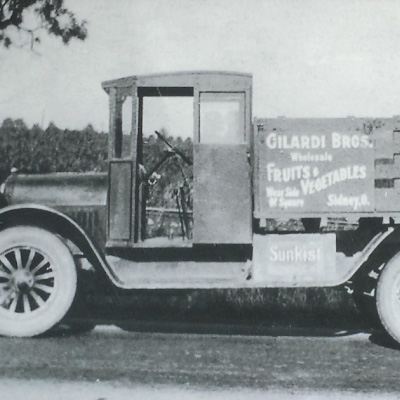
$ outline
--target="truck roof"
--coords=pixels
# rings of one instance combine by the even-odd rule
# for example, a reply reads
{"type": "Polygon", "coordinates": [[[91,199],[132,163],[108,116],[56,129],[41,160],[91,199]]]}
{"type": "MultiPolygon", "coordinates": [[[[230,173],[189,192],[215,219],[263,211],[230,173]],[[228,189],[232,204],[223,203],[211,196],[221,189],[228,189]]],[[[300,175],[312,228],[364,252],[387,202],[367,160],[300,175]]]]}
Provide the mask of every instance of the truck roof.
{"type": "Polygon", "coordinates": [[[212,90],[214,85],[219,87],[223,86],[227,88],[234,87],[239,90],[242,86],[245,89],[251,87],[252,78],[252,74],[226,71],[182,71],[178,72],[161,73],[144,75],[135,75],[106,81],[102,82],[103,89],[107,92],[112,88],[150,87],[188,87],[199,88],[199,90],[212,90]]]}

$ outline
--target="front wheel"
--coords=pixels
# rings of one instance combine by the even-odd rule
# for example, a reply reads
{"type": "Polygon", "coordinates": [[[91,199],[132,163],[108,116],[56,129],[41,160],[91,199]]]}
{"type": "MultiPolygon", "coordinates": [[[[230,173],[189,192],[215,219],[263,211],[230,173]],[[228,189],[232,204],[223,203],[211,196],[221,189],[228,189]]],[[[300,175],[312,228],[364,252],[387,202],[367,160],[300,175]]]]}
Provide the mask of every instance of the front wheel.
{"type": "Polygon", "coordinates": [[[379,278],[376,290],[376,303],[378,312],[382,325],[387,332],[396,342],[400,343],[400,253],[398,253],[388,262],[379,278]]]}
{"type": "Polygon", "coordinates": [[[22,337],[31,337],[44,333],[53,327],[63,318],[70,308],[75,296],[77,285],[77,275],[74,261],[71,253],[67,246],[55,235],[43,229],[30,226],[10,227],[0,232],[0,334],[5,336],[22,337]]]}

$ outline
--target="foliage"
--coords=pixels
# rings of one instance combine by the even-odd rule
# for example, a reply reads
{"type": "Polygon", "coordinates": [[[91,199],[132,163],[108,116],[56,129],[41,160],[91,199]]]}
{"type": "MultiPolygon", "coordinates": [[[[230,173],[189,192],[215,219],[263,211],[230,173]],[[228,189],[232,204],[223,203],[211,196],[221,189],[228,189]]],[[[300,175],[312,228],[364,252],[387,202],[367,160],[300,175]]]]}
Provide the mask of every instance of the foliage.
{"type": "MultiPolygon", "coordinates": [[[[157,206],[171,208],[176,207],[176,193],[181,185],[185,192],[188,208],[192,208],[191,199],[193,170],[192,166],[187,165],[180,157],[175,155],[169,158],[158,168],[156,172],[160,177],[155,185],[149,187],[148,206],[157,206]]],[[[143,153],[143,164],[148,174],[156,166],[158,162],[162,160],[168,150],[165,144],[157,137],[151,135],[144,144],[143,153]]],[[[180,138],[169,137],[163,132],[171,144],[180,150],[192,160],[192,141],[189,137],[184,141],[180,138]]]]}
{"type": "Polygon", "coordinates": [[[69,130],[61,130],[52,123],[44,130],[36,124],[30,130],[22,120],[5,119],[0,129],[0,179],[4,179],[9,173],[12,167],[23,173],[75,172],[96,171],[106,171],[107,147],[107,135],[96,132],[89,124],[83,131],[69,130]]]}
{"type": "Polygon", "coordinates": [[[61,38],[64,44],[68,44],[72,38],[83,40],[87,37],[86,21],[79,22],[72,11],[63,6],[64,0],[0,0],[0,44],[7,48],[14,44],[16,40],[13,31],[17,30],[22,36],[29,40],[31,49],[35,43],[40,43],[39,33],[44,30],[49,34],[61,38]],[[30,26],[33,21],[34,25],[30,26]]]}

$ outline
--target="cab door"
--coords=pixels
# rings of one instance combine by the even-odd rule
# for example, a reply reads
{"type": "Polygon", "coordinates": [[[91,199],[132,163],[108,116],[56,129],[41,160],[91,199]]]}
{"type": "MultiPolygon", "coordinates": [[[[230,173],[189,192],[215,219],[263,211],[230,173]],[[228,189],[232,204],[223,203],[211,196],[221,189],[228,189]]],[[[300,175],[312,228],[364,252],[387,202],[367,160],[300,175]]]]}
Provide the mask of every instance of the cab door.
{"type": "Polygon", "coordinates": [[[250,94],[248,90],[241,92],[197,92],[197,139],[193,149],[194,165],[194,194],[193,215],[194,221],[193,244],[246,244],[252,242],[252,206],[251,183],[250,148],[250,94]]]}

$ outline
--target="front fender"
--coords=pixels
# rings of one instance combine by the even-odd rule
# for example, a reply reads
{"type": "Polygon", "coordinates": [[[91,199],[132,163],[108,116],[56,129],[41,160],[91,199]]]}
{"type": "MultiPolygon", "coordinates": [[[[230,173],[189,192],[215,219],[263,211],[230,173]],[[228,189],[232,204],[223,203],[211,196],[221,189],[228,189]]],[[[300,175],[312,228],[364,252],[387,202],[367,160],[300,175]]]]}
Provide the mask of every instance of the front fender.
{"type": "Polygon", "coordinates": [[[121,287],[121,282],[109,266],[106,261],[103,254],[95,243],[83,228],[72,219],[63,213],[50,207],[34,204],[20,204],[5,207],[0,210],[0,231],[12,226],[23,225],[37,226],[59,235],[71,241],[82,251],[84,255],[96,270],[100,270],[105,273],[108,277],[116,286],[121,287]]]}

